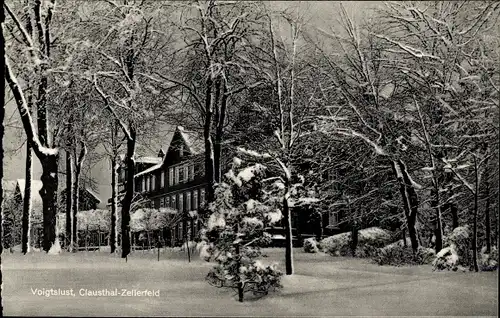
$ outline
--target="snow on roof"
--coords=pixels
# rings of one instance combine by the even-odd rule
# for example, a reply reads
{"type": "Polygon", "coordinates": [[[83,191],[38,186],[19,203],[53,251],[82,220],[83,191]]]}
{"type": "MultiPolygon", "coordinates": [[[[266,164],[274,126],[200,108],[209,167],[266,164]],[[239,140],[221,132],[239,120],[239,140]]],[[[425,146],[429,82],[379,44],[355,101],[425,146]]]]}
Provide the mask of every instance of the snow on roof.
{"type": "MultiPolygon", "coordinates": [[[[43,186],[43,184],[41,180],[37,180],[33,179],[31,182],[31,192],[32,200],[33,204],[42,204],[42,199],[39,192],[43,186]]],[[[25,179],[17,179],[16,182],[20,190],[21,198],[24,199],[25,185],[25,179]]]]}
{"type": "Polygon", "coordinates": [[[188,148],[190,153],[194,155],[199,154],[204,152],[204,144],[203,139],[197,132],[185,130],[182,126],[178,126],[177,128],[179,131],[185,143],[188,148]]]}
{"type": "Polygon", "coordinates": [[[161,157],[153,157],[146,156],[142,157],[138,157],[135,161],[139,163],[147,163],[156,164],[161,163],[163,158],[161,157]]]}
{"type": "Polygon", "coordinates": [[[162,167],[163,163],[164,162],[161,162],[147,169],[136,174],[134,177],[135,178],[145,174],[147,174],[158,169],[162,167]]]}
{"type": "Polygon", "coordinates": [[[98,196],[94,191],[89,188],[86,188],[86,191],[95,198],[98,202],[99,203],[101,203],[101,201],[98,196]]]}
{"type": "Polygon", "coordinates": [[[2,188],[4,192],[14,192],[17,184],[16,180],[2,180],[2,188]]]}

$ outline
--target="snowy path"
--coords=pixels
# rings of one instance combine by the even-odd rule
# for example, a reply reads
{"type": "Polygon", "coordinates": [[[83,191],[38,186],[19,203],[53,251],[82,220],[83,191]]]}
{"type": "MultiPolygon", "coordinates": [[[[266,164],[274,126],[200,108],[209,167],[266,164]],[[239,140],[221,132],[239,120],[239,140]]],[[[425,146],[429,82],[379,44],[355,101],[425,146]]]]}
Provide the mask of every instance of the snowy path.
{"type": "MultiPolygon", "coordinates": [[[[208,285],[203,279],[211,265],[196,259],[188,264],[184,253],[162,254],[161,261],[157,262],[155,253],[136,253],[125,263],[122,259],[102,253],[84,253],[51,257],[39,254],[25,256],[7,254],[3,255],[4,285],[4,310],[7,315],[44,315],[115,316],[119,315],[134,316],[168,315],[199,316],[233,315],[243,316],[273,316],[394,315],[398,316],[405,315],[498,315],[497,273],[459,273],[451,272],[433,273],[429,266],[396,268],[373,265],[366,260],[343,258],[333,258],[327,255],[304,254],[297,250],[295,266],[296,274],[283,280],[284,291],[256,301],[248,301],[242,304],[235,301],[232,291],[217,289],[208,285]],[[36,296],[31,293],[33,288],[74,289],[112,289],[116,288],[160,290],[160,297],[142,297],[36,296]]],[[[281,261],[283,250],[269,249],[267,261],[281,261]]]]}

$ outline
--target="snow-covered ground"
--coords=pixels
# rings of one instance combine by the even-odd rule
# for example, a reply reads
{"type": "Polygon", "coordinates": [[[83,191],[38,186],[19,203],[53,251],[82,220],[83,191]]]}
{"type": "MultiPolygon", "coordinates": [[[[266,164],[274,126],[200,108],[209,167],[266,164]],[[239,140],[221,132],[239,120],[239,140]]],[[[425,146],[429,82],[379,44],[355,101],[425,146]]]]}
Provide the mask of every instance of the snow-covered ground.
{"type": "MultiPolygon", "coordinates": [[[[18,253],[2,255],[4,282],[2,295],[5,315],[12,315],[147,316],[324,316],[350,315],[403,316],[479,315],[498,316],[498,279],[497,272],[473,273],[449,272],[432,272],[430,266],[393,268],[375,265],[366,260],[328,256],[323,254],[307,254],[295,249],[295,275],[283,279],[284,289],[265,298],[238,303],[233,292],[209,286],[204,279],[210,264],[202,261],[196,256],[188,264],[186,252],[168,250],[162,251],[158,262],[156,253],[137,251],[127,261],[103,252],[82,252],[74,254],[47,255],[38,252],[23,256],[18,253]],[[96,291],[104,289],[112,292],[116,287],[121,293],[121,289],[159,291],[159,296],[79,296],[80,290],[96,291]],[[44,296],[32,295],[44,289],[73,290],[75,296],[44,296]]],[[[277,261],[283,269],[284,249],[268,249],[264,251],[268,256],[263,262],[277,261]]]]}

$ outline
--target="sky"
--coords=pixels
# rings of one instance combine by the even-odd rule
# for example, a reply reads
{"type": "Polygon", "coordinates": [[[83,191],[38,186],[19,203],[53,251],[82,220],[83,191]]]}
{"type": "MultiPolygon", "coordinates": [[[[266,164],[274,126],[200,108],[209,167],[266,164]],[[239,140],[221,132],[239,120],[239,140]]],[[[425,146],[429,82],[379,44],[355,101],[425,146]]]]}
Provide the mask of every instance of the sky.
{"type": "MultiPolygon", "coordinates": [[[[4,180],[25,179],[25,169],[26,147],[23,143],[25,139],[18,111],[15,102],[11,101],[6,104],[6,114],[4,122],[5,127],[4,146],[5,153],[4,166],[4,180]]],[[[336,24],[338,17],[339,2],[335,1],[309,1],[297,2],[277,1],[273,3],[279,8],[284,8],[292,6],[298,6],[302,10],[309,10],[311,16],[309,20],[313,27],[317,27],[326,31],[336,24]]],[[[91,173],[97,184],[97,192],[103,203],[100,207],[104,208],[107,201],[111,194],[110,177],[110,163],[108,159],[103,159],[92,167],[91,173]]],[[[362,18],[372,8],[377,5],[378,1],[354,1],[350,2],[343,2],[347,12],[355,18],[362,18]]],[[[33,179],[39,179],[42,171],[38,158],[33,155],[33,179]]],[[[171,136],[169,127],[163,127],[164,135],[164,141],[160,139],[159,144],[163,145],[167,144],[171,136]]],[[[60,160],[65,160],[63,155],[60,160]]]]}

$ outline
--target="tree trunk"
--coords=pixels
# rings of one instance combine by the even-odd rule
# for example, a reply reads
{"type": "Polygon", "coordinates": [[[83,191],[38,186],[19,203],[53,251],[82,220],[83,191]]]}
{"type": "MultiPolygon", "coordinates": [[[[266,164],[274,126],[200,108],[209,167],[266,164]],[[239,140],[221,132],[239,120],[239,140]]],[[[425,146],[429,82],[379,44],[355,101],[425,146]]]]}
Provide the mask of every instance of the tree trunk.
{"type": "Polygon", "coordinates": [[[292,232],[291,215],[291,211],[288,204],[288,198],[287,194],[289,193],[290,189],[289,180],[285,180],[285,189],[286,193],[283,199],[283,213],[285,224],[285,261],[286,275],[293,275],[293,245],[292,232]]]}
{"type": "Polygon", "coordinates": [[[490,254],[491,250],[491,229],[490,208],[490,191],[489,174],[489,170],[487,165],[485,168],[486,169],[485,178],[485,195],[486,199],[485,208],[485,232],[486,250],[486,254],[490,254]]]}
{"type": "Polygon", "coordinates": [[[43,170],[41,178],[43,185],[40,194],[43,204],[43,250],[47,252],[50,250],[56,239],[56,224],[57,202],[58,174],[58,154],[45,155],[45,156],[41,161],[42,168],[43,170]]]}
{"type": "Polygon", "coordinates": [[[111,200],[111,213],[110,236],[109,241],[110,247],[110,251],[112,254],[116,252],[117,236],[117,222],[116,218],[117,212],[117,170],[118,166],[116,160],[116,156],[113,156],[111,163],[111,185],[112,189],[111,200]]]}
{"type": "Polygon", "coordinates": [[[88,251],[88,239],[89,237],[88,224],[87,224],[85,232],[85,250],[88,251]]]}
{"type": "MultiPolygon", "coordinates": [[[[3,180],[3,168],[4,148],[3,142],[4,132],[5,102],[5,85],[1,85],[0,90],[0,97],[2,103],[0,109],[0,317],[4,316],[3,315],[3,302],[1,301],[2,297],[2,290],[1,286],[3,286],[2,265],[3,239],[3,233],[2,229],[3,219],[3,194],[4,192],[2,180],[3,180]]],[[[1,64],[1,74],[5,74],[5,43],[3,34],[4,30],[3,29],[5,18],[3,4],[0,9],[0,58],[2,59],[1,64]]]]}
{"type": "Polygon", "coordinates": [[[70,250],[73,248],[74,243],[72,233],[72,211],[73,187],[73,183],[72,179],[73,175],[72,156],[70,151],[66,149],[66,239],[67,249],[70,250]]]}
{"type": "Polygon", "coordinates": [[[458,208],[456,203],[454,202],[453,201],[450,205],[450,211],[452,215],[452,228],[453,230],[458,227],[459,227],[458,216],[458,208]]]}
{"type": "Polygon", "coordinates": [[[26,164],[25,179],[24,200],[23,204],[22,227],[22,238],[21,242],[22,246],[22,253],[25,254],[29,252],[30,246],[30,226],[32,195],[32,157],[32,153],[31,144],[27,141],[26,152],[26,164]]]}
{"type": "Polygon", "coordinates": [[[476,273],[477,272],[479,271],[477,259],[477,221],[478,207],[479,185],[478,169],[477,160],[475,156],[474,157],[475,182],[474,200],[473,223],[472,249],[473,265],[473,269],[476,273]]]}
{"type": "Polygon", "coordinates": [[[185,234],[186,246],[188,257],[188,263],[190,263],[191,259],[189,244],[189,239],[187,231],[187,230],[186,228],[185,234]]]}
{"type": "Polygon", "coordinates": [[[214,149],[214,156],[215,178],[215,182],[220,182],[222,177],[222,170],[223,168],[221,164],[222,154],[222,145],[224,137],[223,134],[227,109],[227,100],[228,96],[226,95],[227,89],[225,84],[221,84],[222,87],[220,108],[217,113],[216,125],[216,129],[214,149]]]}
{"type": "Polygon", "coordinates": [[[130,231],[130,211],[133,198],[135,183],[134,185],[135,162],[134,156],[135,152],[136,138],[135,128],[130,127],[130,135],[127,139],[127,151],[125,160],[127,167],[126,186],[126,190],[125,195],[122,202],[121,219],[121,234],[122,240],[121,257],[125,258],[129,255],[131,250],[130,231]]]}
{"type": "Polygon", "coordinates": [[[351,231],[351,248],[352,256],[355,256],[358,243],[358,228],[357,224],[354,223],[352,226],[351,231]]]}
{"type": "Polygon", "coordinates": [[[238,274],[236,275],[237,279],[238,299],[239,302],[243,302],[244,300],[244,287],[243,283],[239,274],[240,273],[241,263],[240,248],[240,244],[237,244],[235,248],[235,254],[237,261],[237,272],[238,274]]]}
{"type": "Polygon", "coordinates": [[[77,217],[79,201],[79,175],[80,173],[78,167],[76,167],[75,172],[72,189],[72,226],[72,244],[75,246],[72,246],[72,251],[75,252],[77,251],[79,246],[78,237],[78,217],[77,217]]]}
{"type": "Polygon", "coordinates": [[[413,252],[415,255],[418,249],[419,245],[417,232],[415,227],[416,221],[416,217],[418,210],[418,198],[416,192],[414,188],[411,184],[411,181],[407,172],[406,167],[402,161],[398,159],[398,162],[393,161],[392,164],[393,171],[398,181],[400,188],[407,225],[408,230],[413,252]]]}
{"type": "Polygon", "coordinates": [[[78,239],[78,219],[77,214],[79,210],[79,194],[80,190],[79,185],[80,174],[80,170],[78,162],[75,162],[75,171],[72,190],[72,212],[73,216],[72,225],[72,240],[74,245],[73,252],[77,251],[79,246],[78,239]]]}
{"type": "Polygon", "coordinates": [[[150,231],[148,230],[145,232],[147,233],[148,247],[148,251],[151,250],[151,246],[150,231]]]}
{"type": "MultiPolygon", "coordinates": [[[[319,243],[322,239],[323,235],[323,216],[320,212],[318,219],[318,220],[316,223],[316,239],[319,243]]],[[[316,213],[318,213],[317,211],[316,213]]]]}
{"type": "Polygon", "coordinates": [[[206,96],[205,105],[204,133],[205,155],[205,173],[207,185],[207,204],[214,200],[215,189],[214,153],[212,139],[212,128],[213,106],[215,97],[215,93],[213,87],[213,80],[209,77],[207,80],[206,96]]]}
{"type": "Polygon", "coordinates": [[[437,188],[436,188],[432,190],[434,201],[433,199],[432,204],[434,208],[436,213],[435,228],[434,232],[435,238],[435,248],[436,252],[440,252],[443,247],[443,233],[442,228],[441,209],[439,205],[439,193],[437,188]]]}

